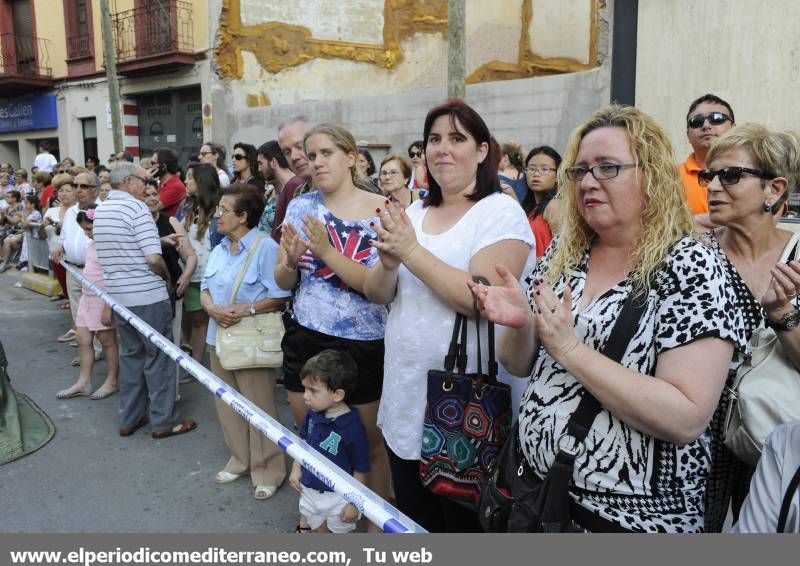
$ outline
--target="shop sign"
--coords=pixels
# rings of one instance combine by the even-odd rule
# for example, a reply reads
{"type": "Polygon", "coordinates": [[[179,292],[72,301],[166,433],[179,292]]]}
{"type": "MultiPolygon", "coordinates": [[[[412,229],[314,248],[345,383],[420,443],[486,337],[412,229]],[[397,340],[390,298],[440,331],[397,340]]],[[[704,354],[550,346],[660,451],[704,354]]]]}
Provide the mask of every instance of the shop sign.
{"type": "Polygon", "coordinates": [[[46,129],[54,129],[58,127],[56,95],[44,95],[42,96],[8,99],[0,99],[0,133],[46,129]]]}

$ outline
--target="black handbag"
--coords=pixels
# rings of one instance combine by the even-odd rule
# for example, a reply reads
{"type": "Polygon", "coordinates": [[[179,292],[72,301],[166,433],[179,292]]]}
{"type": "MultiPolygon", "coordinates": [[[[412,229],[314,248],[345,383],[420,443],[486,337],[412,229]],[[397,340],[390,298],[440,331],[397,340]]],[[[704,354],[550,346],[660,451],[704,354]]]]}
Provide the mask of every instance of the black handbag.
{"type": "MultiPolygon", "coordinates": [[[[529,532],[550,533],[583,532],[585,528],[595,532],[630,532],[619,525],[601,518],[572,501],[569,494],[569,486],[572,479],[574,462],[585,450],[584,442],[594,420],[602,408],[596,398],[584,389],[579,405],[567,424],[567,432],[557,442],[558,453],[547,475],[542,479],[530,468],[522,451],[519,439],[519,425],[517,421],[482,487],[478,512],[481,525],[485,532],[529,532]]],[[[646,298],[632,292],[628,295],[606,345],[601,353],[617,362],[620,362],[646,308],[646,298]]]]}
{"type": "MultiPolygon", "coordinates": [[[[427,402],[425,411],[419,471],[422,484],[434,493],[447,497],[473,510],[477,508],[481,490],[481,484],[486,478],[490,464],[495,461],[506,439],[511,423],[511,386],[497,381],[497,365],[495,358],[493,322],[488,324],[488,361],[486,373],[482,373],[480,326],[480,314],[476,306],[475,323],[477,334],[477,371],[472,374],[466,373],[467,359],[467,317],[457,313],[449,349],[444,362],[444,370],[435,369],[428,372],[427,402]]],[[[489,281],[476,275],[474,281],[488,285],[489,281]]]]}

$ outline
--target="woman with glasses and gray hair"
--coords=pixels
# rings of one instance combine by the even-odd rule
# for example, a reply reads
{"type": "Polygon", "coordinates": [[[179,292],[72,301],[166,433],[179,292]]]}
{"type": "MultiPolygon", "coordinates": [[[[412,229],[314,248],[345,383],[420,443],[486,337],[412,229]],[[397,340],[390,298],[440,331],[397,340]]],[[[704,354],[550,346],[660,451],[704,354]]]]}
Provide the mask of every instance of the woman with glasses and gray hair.
{"type": "Polygon", "coordinates": [[[569,528],[601,532],[701,532],[704,528],[705,481],[711,462],[707,449],[707,427],[718,403],[735,347],[743,345],[743,325],[733,295],[725,282],[723,263],[692,235],[693,226],[668,138],[652,118],[632,107],[610,106],[597,111],[571,134],[559,183],[563,228],[531,275],[526,293],[503,265],[496,267],[504,283],[489,287],[470,285],[484,315],[505,327],[499,335],[499,361],[513,374],[529,378],[519,417],[519,441],[527,468],[540,480],[547,476],[565,446],[568,452],[576,434],[566,427],[585,395],[591,394],[599,404],[586,436],[575,448],[573,465],[565,470],[569,481],[569,528]],[[603,352],[627,298],[644,309],[618,363],[603,352]]]}
{"type": "MultiPolygon", "coordinates": [[[[718,227],[704,234],[703,239],[724,266],[729,288],[734,293],[738,309],[743,317],[746,341],[750,341],[758,327],[771,327],[775,332],[785,354],[795,368],[800,368],[800,314],[797,296],[800,291],[800,266],[797,245],[792,239],[792,233],[779,227],[777,220],[782,216],[789,193],[800,181],[800,141],[795,133],[778,133],[756,124],[744,124],[733,129],[713,143],[706,158],[707,168],[698,172],[698,181],[708,192],[709,218],[718,227]],[[791,262],[780,261],[786,251],[791,262]]],[[[748,488],[753,466],[739,460],[719,441],[713,447],[719,463],[715,468],[714,482],[717,522],[720,527],[731,498],[735,519],[748,488]]],[[[726,393],[723,397],[716,420],[721,431],[728,405],[732,400],[726,393]]],[[[736,354],[731,369],[731,381],[744,356],[744,351],[736,354]]]]}

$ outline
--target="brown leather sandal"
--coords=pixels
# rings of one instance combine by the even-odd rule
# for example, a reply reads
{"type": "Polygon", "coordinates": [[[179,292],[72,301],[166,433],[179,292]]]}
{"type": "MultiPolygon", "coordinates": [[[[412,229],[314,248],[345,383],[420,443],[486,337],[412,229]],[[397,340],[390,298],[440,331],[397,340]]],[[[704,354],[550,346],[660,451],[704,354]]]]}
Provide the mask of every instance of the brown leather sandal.
{"type": "Polygon", "coordinates": [[[187,419],[170,429],[152,432],[151,436],[155,439],[161,439],[173,436],[187,433],[193,430],[197,427],[197,423],[191,419],[187,419]]]}
{"type": "Polygon", "coordinates": [[[137,423],[130,427],[121,427],[119,430],[119,435],[123,437],[127,437],[132,435],[138,430],[144,426],[149,423],[149,419],[146,415],[141,417],[137,423]]]}

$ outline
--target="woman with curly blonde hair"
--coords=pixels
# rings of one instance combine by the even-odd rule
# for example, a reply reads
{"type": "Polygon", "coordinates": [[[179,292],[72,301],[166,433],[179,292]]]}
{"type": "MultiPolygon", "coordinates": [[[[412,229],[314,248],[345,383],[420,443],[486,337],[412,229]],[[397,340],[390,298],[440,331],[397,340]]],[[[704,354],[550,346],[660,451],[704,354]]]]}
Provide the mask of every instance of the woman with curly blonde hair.
{"type": "Polygon", "coordinates": [[[692,220],[682,191],[670,143],[661,128],[647,115],[632,107],[610,106],[596,112],[572,134],[558,184],[564,219],[562,230],[532,274],[527,295],[503,266],[497,266],[503,286],[471,286],[486,316],[505,326],[499,341],[500,360],[512,374],[530,377],[519,416],[519,441],[528,466],[536,477],[544,478],[571,434],[566,426],[583,396],[591,393],[601,406],[573,463],[569,490],[571,519],[577,528],[593,531],[698,532],[704,529],[705,480],[709,470],[707,427],[717,405],[734,349],[743,344],[743,326],[718,257],[692,236],[692,220]],[[602,353],[623,305],[630,294],[644,302],[644,313],[618,364],[602,353]]]}

